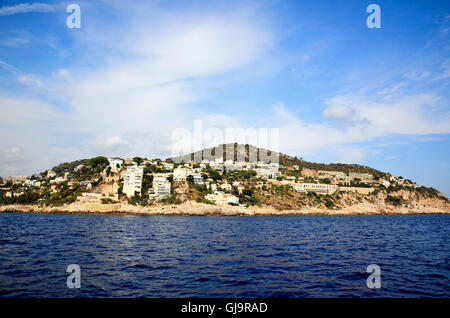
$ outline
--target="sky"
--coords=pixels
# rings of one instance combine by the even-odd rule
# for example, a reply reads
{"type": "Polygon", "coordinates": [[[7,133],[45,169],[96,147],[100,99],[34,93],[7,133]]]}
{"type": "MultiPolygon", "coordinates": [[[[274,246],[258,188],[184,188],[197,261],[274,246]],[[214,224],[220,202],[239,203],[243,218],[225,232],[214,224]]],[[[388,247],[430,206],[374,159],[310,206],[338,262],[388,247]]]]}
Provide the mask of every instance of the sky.
{"type": "Polygon", "coordinates": [[[108,156],[162,158],[170,157],[174,142],[174,131],[193,131],[195,122],[201,121],[204,129],[213,128],[223,132],[228,128],[279,129],[279,151],[311,161],[357,163],[411,179],[422,185],[431,186],[450,196],[450,1],[317,0],[313,1],[136,1],[99,0],[65,2],[57,1],[5,1],[0,2],[0,176],[28,175],[46,170],[62,162],[101,155],[108,156]],[[370,14],[365,10],[370,3],[376,3],[381,9],[381,28],[368,28],[366,21],[370,14]],[[80,28],[68,28],[66,6],[78,3],[81,13],[80,28]]]}

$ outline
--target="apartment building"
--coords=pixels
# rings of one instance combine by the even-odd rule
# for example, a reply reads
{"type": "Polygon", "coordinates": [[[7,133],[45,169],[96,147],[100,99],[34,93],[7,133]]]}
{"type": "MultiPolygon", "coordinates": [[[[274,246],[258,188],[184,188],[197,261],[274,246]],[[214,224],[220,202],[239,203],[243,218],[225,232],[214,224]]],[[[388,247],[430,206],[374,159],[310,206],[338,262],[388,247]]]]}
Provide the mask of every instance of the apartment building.
{"type": "Polygon", "coordinates": [[[152,198],[161,198],[166,197],[171,195],[171,184],[169,178],[170,174],[158,173],[153,175],[153,180],[152,187],[149,191],[149,197],[152,198]]]}
{"type": "Polygon", "coordinates": [[[178,167],[173,170],[173,175],[174,181],[186,181],[187,177],[191,171],[190,169],[182,167],[178,167]]]}
{"type": "Polygon", "coordinates": [[[127,171],[124,177],[124,182],[123,193],[125,193],[128,197],[136,195],[136,193],[140,194],[141,192],[142,186],[142,182],[144,171],[144,167],[135,165],[127,167],[127,171]]]}

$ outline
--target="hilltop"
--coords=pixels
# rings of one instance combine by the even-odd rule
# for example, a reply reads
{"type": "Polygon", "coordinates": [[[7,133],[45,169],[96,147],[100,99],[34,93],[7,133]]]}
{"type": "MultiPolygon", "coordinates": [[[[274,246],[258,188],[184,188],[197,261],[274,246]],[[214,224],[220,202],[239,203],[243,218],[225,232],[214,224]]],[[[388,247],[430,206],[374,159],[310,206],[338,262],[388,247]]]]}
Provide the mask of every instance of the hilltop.
{"type": "Polygon", "coordinates": [[[183,156],[168,158],[168,160],[175,162],[188,162],[192,161],[198,163],[205,159],[211,161],[218,159],[222,159],[224,162],[230,159],[236,162],[240,156],[246,162],[251,162],[249,158],[255,158],[254,162],[262,161],[265,162],[270,162],[270,159],[262,158],[261,153],[267,154],[269,158],[273,156],[277,157],[280,165],[287,166],[297,166],[301,169],[306,169],[330,171],[340,171],[346,173],[352,172],[365,173],[369,173],[379,177],[385,176],[388,174],[370,167],[356,164],[332,163],[327,164],[323,163],[318,163],[306,161],[301,158],[294,157],[281,153],[257,147],[247,144],[230,143],[228,144],[222,144],[215,147],[206,148],[183,156]],[[216,148],[222,149],[222,153],[216,154],[216,148]],[[232,149],[231,158],[226,149],[232,149]]]}

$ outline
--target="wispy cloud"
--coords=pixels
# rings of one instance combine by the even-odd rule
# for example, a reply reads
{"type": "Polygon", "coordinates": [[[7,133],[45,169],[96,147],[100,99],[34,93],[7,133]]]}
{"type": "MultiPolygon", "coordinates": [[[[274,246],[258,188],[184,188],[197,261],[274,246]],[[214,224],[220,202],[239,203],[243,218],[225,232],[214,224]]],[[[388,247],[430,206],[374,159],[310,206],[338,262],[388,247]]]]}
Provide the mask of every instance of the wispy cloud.
{"type": "MultiPolygon", "coordinates": [[[[271,47],[272,33],[250,13],[239,13],[220,11],[184,12],[156,12],[150,17],[131,11],[126,13],[133,17],[132,22],[116,26],[100,19],[82,29],[82,36],[75,39],[83,47],[88,48],[91,58],[105,61],[89,70],[79,65],[53,70],[50,75],[38,75],[28,74],[0,60],[0,66],[9,71],[20,84],[39,89],[40,99],[52,101],[47,103],[13,97],[9,94],[0,94],[0,111],[5,122],[24,122],[18,114],[36,115],[36,120],[28,122],[27,130],[17,129],[17,138],[33,140],[17,143],[11,140],[0,142],[0,147],[10,148],[20,145],[23,152],[29,155],[13,164],[28,167],[33,166],[32,152],[46,153],[47,164],[34,163],[34,170],[47,168],[51,163],[99,154],[128,156],[133,154],[151,157],[169,155],[171,148],[171,131],[179,127],[190,127],[198,114],[193,103],[203,100],[208,94],[209,86],[196,82],[234,72],[240,72],[261,57],[271,47]],[[76,135],[76,145],[67,143],[64,139],[76,135]],[[55,148],[54,144],[61,144],[67,151],[55,148]],[[35,132],[29,136],[30,129],[35,132]]],[[[0,161],[0,175],[11,168],[11,164],[0,161]]],[[[210,122],[212,118],[210,113],[204,115],[206,121],[210,122]]],[[[216,118],[220,122],[226,117],[216,118]]]]}
{"type": "Polygon", "coordinates": [[[23,4],[19,4],[11,6],[5,6],[0,8],[0,16],[11,15],[22,13],[41,12],[51,12],[56,11],[57,6],[43,3],[21,3],[23,4]]]}

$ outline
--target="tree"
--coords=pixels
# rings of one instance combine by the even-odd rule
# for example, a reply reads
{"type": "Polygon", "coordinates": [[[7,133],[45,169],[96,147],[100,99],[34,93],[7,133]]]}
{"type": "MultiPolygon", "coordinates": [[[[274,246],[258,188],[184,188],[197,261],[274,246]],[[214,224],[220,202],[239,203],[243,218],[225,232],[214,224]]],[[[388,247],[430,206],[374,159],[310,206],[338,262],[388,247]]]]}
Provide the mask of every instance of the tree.
{"type": "Polygon", "coordinates": [[[140,157],[135,157],[134,156],[133,161],[137,163],[137,165],[140,165],[142,163],[143,159],[140,157]]]}
{"type": "Polygon", "coordinates": [[[190,176],[186,176],[188,177],[186,178],[187,182],[192,183],[194,182],[194,177],[192,175],[188,175],[190,176]]]}
{"type": "Polygon", "coordinates": [[[89,160],[89,164],[93,167],[105,166],[109,164],[109,162],[107,158],[102,156],[99,156],[92,158],[89,160]]]}

